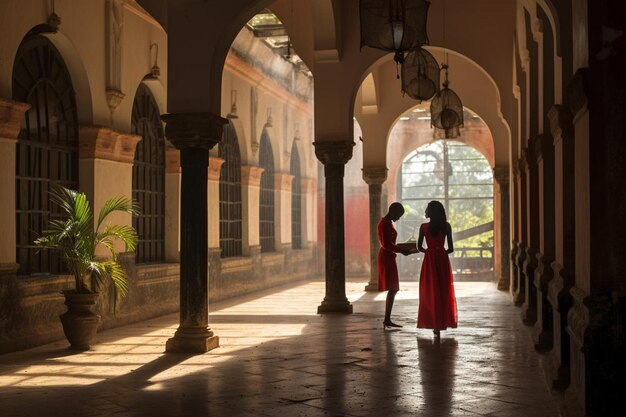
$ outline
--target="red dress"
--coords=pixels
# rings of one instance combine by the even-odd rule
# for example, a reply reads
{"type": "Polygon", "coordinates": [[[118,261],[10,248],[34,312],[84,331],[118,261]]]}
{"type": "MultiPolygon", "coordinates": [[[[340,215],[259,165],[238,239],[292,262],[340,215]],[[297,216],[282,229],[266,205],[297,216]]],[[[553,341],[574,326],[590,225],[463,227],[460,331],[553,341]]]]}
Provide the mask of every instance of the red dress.
{"type": "Polygon", "coordinates": [[[377,264],[378,270],[378,281],[379,291],[384,291],[388,290],[395,291],[399,291],[399,283],[397,266],[396,261],[396,252],[401,252],[400,248],[396,244],[397,232],[393,226],[392,221],[383,217],[379,222],[377,226],[377,234],[381,247],[379,251],[377,264]]]}
{"type": "Polygon", "coordinates": [[[419,306],[417,327],[438,330],[444,330],[449,327],[456,328],[458,320],[452,272],[448,254],[444,246],[446,233],[441,232],[436,236],[432,236],[429,232],[429,223],[421,224],[421,229],[426,239],[427,247],[421,269],[419,285],[419,306]]]}

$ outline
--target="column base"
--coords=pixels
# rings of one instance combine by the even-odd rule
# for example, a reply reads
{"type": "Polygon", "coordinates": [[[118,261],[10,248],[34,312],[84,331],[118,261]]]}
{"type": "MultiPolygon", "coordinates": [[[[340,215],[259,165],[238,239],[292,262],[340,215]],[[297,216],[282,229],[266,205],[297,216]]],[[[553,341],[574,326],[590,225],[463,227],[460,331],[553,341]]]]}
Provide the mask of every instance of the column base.
{"type": "Polygon", "coordinates": [[[176,332],[173,338],[168,339],[166,343],[166,353],[192,353],[202,354],[219,347],[219,337],[215,336],[213,332],[207,329],[183,329],[179,328],[176,332]]]}
{"type": "Polygon", "coordinates": [[[371,282],[366,285],[364,290],[368,292],[379,292],[379,290],[378,283],[371,283],[371,282]]]}
{"type": "Polygon", "coordinates": [[[499,279],[497,285],[497,289],[501,291],[509,291],[510,283],[510,278],[508,277],[503,277],[499,279]]]}
{"type": "Polygon", "coordinates": [[[338,313],[349,314],[353,313],[353,307],[351,303],[347,299],[339,300],[330,300],[324,299],[316,312],[319,314],[334,313],[338,313]]]}

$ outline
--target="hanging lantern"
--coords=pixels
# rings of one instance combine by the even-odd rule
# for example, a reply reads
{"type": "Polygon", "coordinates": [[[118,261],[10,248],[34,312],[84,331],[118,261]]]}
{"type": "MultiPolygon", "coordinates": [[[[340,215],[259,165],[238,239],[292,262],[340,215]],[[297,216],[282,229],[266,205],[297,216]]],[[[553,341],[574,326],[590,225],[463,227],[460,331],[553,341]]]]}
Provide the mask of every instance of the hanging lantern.
{"type": "Polygon", "coordinates": [[[419,48],[410,52],[405,56],[401,71],[402,77],[402,92],[412,98],[419,101],[428,100],[432,98],[437,92],[440,81],[440,68],[438,63],[434,57],[428,51],[423,48],[419,48]]]}
{"type": "Polygon", "coordinates": [[[459,97],[454,91],[449,88],[447,65],[442,67],[446,72],[445,79],[443,87],[431,101],[431,125],[439,129],[446,131],[445,135],[454,135],[453,129],[463,127],[463,105],[459,97]]]}
{"type": "Polygon", "coordinates": [[[430,0],[360,0],[361,47],[366,46],[391,52],[395,52],[394,61],[402,64],[405,52],[416,49],[429,42],[426,29],[427,16],[430,0]]]}
{"type": "Polygon", "coordinates": [[[440,129],[436,127],[434,127],[433,132],[433,138],[436,139],[454,139],[459,137],[460,135],[460,127],[458,126],[450,129],[440,129]]]}

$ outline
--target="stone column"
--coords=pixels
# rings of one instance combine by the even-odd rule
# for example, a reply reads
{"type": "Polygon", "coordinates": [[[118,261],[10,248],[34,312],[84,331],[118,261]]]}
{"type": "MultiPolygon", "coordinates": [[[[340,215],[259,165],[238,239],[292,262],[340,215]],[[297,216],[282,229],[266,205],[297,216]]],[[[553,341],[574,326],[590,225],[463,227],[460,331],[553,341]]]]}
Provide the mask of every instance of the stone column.
{"type": "Polygon", "coordinates": [[[536,321],[537,317],[536,306],[536,289],[534,285],[534,273],[537,266],[537,256],[539,245],[539,215],[538,170],[535,152],[535,138],[528,141],[528,147],[524,149],[524,154],[526,174],[526,234],[527,238],[526,257],[523,265],[525,282],[525,299],[522,308],[522,316],[525,324],[533,325],[536,321]]]}
{"type": "Polygon", "coordinates": [[[30,108],[28,104],[0,98],[0,176],[3,182],[3,194],[0,203],[0,245],[0,270],[6,269],[14,272],[17,271],[16,258],[16,211],[15,190],[16,182],[15,178],[16,172],[16,144],[25,112],[30,108]]]}
{"type": "Polygon", "coordinates": [[[518,167],[517,204],[519,216],[518,221],[518,229],[517,233],[519,237],[518,246],[515,262],[517,273],[517,285],[514,294],[514,299],[515,305],[523,305],[526,295],[525,284],[526,282],[524,264],[527,256],[526,252],[528,244],[527,231],[527,187],[526,185],[527,179],[525,158],[521,156],[518,162],[518,167]]]}
{"type": "Polygon", "coordinates": [[[326,295],[318,309],[318,313],[352,313],[353,308],[347,299],[345,289],[345,245],[344,212],[343,180],[345,164],[351,159],[354,142],[350,141],[338,141],[314,142],[316,156],[324,164],[325,180],[325,267],[326,295]]]}
{"type": "Polygon", "coordinates": [[[498,241],[496,246],[500,248],[496,253],[498,258],[495,263],[498,267],[496,268],[496,276],[499,290],[508,291],[510,282],[510,270],[509,266],[510,252],[510,206],[509,183],[510,171],[509,167],[494,167],[494,178],[497,186],[495,196],[499,214],[499,218],[496,225],[498,241]]]}
{"type": "Polygon", "coordinates": [[[554,207],[555,195],[554,175],[555,170],[553,140],[549,134],[537,136],[535,147],[538,168],[539,230],[539,251],[536,256],[537,262],[533,283],[537,295],[536,304],[537,320],[534,327],[533,334],[536,350],[547,351],[552,348],[553,334],[553,318],[552,307],[548,300],[548,285],[554,274],[551,266],[554,259],[555,237],[555,211],[554,207]]]}
{"type": "Polygon", "coordinates": [[[166,141],[166,164],[165,187],[165,262],[180,262],[180,212],[181,180],[180,155],[180,151],[173,146],[169,141],[166,141]]]}
{"type": "Polygon", "coordinates": [[[514,298],[518,280],[518,270],[516,262],[518,251],[519,253],[519,244],[520,238],[518,225],[520,220],[519,203],[519,194],[518,190],[519,186],[519,171],[518,164],[514,163],[512,167],[511,199],[512,214],[511,229],[512,248],[510,255],[510,277],[509,292],[512,298],[514,298]]]}
{"type": "Polygon", "coordinates": [[[259,216],[260,182],[262,173],[264,169],[256,166],[248,166],[246,165],[241,167],[242,199],[242,250],[244,255],[249,256],[256,256],[260,253],[259,216]]]}
{"type": "Polygon", "coordinates": [[[570,384],[570,340],[567,331],[567,315],[573,302],[570,291],[574,284],[573,267],[574,258],[573,247],[575,241],[574,232],[574,158],[572,117],[568,107],[559,105],[554,105],[549,112],[550,127],[554,141],[555,163],[555,259],[552,264],[553,276],[548,285],[548,300],[551,305],[553,314],[553,348],[550,356],[551,360],[548,371],[548,376],[556,390],[563,390],[570,384]]]}
{"type": "Polygon", "coordinates": [[[369,217],[370,251],[370,278],[369,283],[365,286],[365,291],[379,291],[378,284],[378,280],[377,259],[380,246],[377,233],[377,226],[383,213],[383,208],[381,204],[382,192],[382,184],[386,181],[388,169],[385,167],[367,167],[363,169],[363,179],[368,184],[369,190],[369,217]]]}
{"type": "Polygon", "coordinates": [[[207,191],[209,150],[220,141],[222,134],[222,127],[228,121],[211,113],[178,113],[162,115],[162,119],[167,123],[165,134],[172,144],[181,151],[181,210],[180,325],[174,336],[167,341],[166,352],[204,353],[218,346],[220,341],[211,330],[208,324],[208,251],[207,191]]]}
{"type": "Polygon", "coordinates": [[[293,175],[276,171],[274,175],[275,189],[275,223],[276,227],[275,240],[275,246],[278,251],[288,252],[291,250],[291,221],[292,215],[291,211],[292,195],[293,175]]]}
{"type": "MultiPolygon", "coordinates": [[[[220,233],[220,204],[219,187],[221,168],[224,162],[223,158],[209,156],[209,161],[207,191],[208,201],[213,203],[207,205],[208,225],[208,251],[209,277],[213,277],[218,278],[221,274],[221,260],[220,233]]],[[[210,282],[210,288],[213,288],[210,282]]]]}

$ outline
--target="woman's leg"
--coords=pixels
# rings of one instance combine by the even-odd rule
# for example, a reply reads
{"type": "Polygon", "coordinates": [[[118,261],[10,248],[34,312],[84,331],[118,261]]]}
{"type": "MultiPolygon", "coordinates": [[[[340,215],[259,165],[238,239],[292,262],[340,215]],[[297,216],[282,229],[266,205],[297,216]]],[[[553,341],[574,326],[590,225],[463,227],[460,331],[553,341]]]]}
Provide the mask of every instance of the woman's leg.
{"type": "Polygon", "coordinates": [[[393,306],[393,305],[397,291],[395,290],[389,290],[386,299],[385,310],[385,314],[384,323],[387,324],[393,324],[391,321],[390,317],[393,306]]]}

